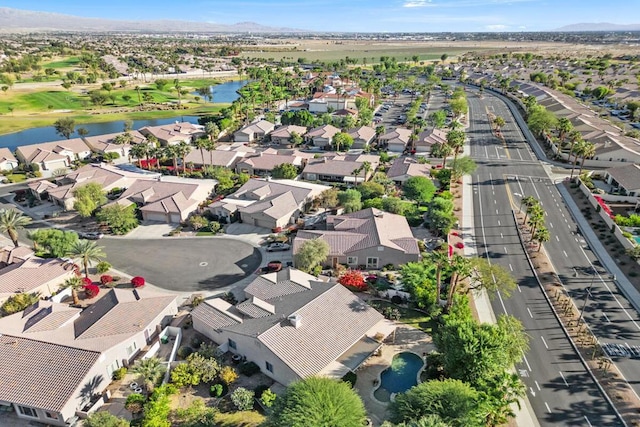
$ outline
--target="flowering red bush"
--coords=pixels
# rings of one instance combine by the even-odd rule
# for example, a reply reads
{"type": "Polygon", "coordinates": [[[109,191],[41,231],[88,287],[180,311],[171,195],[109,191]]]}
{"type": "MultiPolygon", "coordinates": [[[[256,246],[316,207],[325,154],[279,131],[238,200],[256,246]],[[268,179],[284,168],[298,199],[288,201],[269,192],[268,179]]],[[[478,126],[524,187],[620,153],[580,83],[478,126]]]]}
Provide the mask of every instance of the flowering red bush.
{"type": "Polygon", "coordinates": [[[348,288],[358,291],[363,291],[367,289],[367,284],[361,272],[356,270],[349,270],[340,277],[338,281],[339,283],[348,288]]]}
{"type": "Polygon", "coordinates": [[[131,282],[134,288],[139,288],[144,286],[145,284],[145,279],[142,277],[138,276],[131,278],[131,282]]]}
{"type": "Polygon", "coordinates": [[[113,282],[113,277],[109,275],[103,275],[100,277],[100,281],[102,285],[106,285],[112,282],[113,282]]]}
{"type": "Polygon", "coordinates": [[[94,284],[88,284],[90,285],[85,285],[84,288],[85,294],[87,299],[90,299],[96,297],[99,293],[100,290],[98,286],[94,284]]]}
{"type": "Polygon", "coordinates": [[[92,285],[93,283],[93,282],[90,278],[86,277],[85,276],[82,280],[84,286],[92,285]]]}
{"type": "Polygon", "coordinates": [[[461,242],[459,242],[455,244],[456,248],[460,249],[464,248],[464,244],[461,242]]]}

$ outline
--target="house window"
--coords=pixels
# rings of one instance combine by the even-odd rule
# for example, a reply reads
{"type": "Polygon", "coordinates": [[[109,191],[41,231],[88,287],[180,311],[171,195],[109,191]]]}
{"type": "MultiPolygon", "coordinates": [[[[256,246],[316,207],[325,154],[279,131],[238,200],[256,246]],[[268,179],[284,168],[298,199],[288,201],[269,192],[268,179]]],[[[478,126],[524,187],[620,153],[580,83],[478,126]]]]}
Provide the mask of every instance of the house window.
{"type": "Polygon", "coordinates": [[[367,268],[378,268],[378,258],[376,257],[367,257],[367,264],[366,262],[367,268]]]}
{"type": "Polygon", "coordinates": [[[21,415],[34,418],[38,418],[36,411],[32,408],[24,406],[18,406],[18,410],[21,415]]]}
{"type": "Polygon", "coordinates": [[[137,348],[135,341],[132,344],[127,347],[127,355],[129,356],[133,355],[133,354],[137,348]]]}
{"type": "Polygon", "coordinates": [[[233,349],[237,349],[237,347],[236,342],[231,339],[228,339],[228,343],[229,347],[233,349]]]}
{"type": "Polygon", "coordinates": [[[266,370],[272,373],[273,373],[273,365],[267,361],[265,362],[266,368],[266,370]]]}
{"type": "Polygon", "coordinates": [[[352,265],[357,265],[358,261],[358,257],[354,256],[348,256],[347,259],[347,264],[352,265]]]}
{"type": "Polygon", "coordinates": [[[57,420],[58,418],[57,414],[46,411],[45,410],[45,414],[46,418],[51,419],[57,420]]]}

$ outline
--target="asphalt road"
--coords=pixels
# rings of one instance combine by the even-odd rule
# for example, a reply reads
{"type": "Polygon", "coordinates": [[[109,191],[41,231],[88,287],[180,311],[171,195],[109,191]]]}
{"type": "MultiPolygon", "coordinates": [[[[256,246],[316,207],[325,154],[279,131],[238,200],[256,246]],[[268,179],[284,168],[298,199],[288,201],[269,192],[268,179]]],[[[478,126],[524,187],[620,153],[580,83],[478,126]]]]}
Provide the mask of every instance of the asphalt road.
{"type": "Polygon", "coordinates": [[[105,238],[99,241],[99,245],[104,247],[107,259],[115,268],[133,275],[143,276],[147,281],[164,289],[183,292],[193,292],[212,291],[234,283],[255,272],[260,266],[262,259],[259,249],[247,243],[235,239],[221,238],[170,238],[147,240],[140,240],[116,238],[105,238]]]}
{"type": "MultiPolygon", "coordinates": [[[[482,100],[469,91],[470,125],[468,131],[472,156],[479,165],[473,178],[475,233],[478,256],[486,256],[494,263],[498,263],[513,274],[519,285],[510,298],[497,297],[492,303],[496,315],[507,313],[520,319],[530,337],[530,350],[526,353],[524,361],[516,369],[526,385],[529,399],[541,426],[617,426],[622,425],[579,359],[548,304],[527,261],[517,234],[510,197],[519,203],[519,197],[509,194],[512,176],[519,176],[517,183],[526,178],[532,187],[553,187],[540,163],[534,157],[522,134],[514,122],[514,118],[503,102],[487,93],[482,100]],[[506,144],[493,136],[489,122],[488,113],[500,115],[508,122],[503,129],[506,144]]],[[[524,196],[530,193],[515,192],[524,196]]]]}

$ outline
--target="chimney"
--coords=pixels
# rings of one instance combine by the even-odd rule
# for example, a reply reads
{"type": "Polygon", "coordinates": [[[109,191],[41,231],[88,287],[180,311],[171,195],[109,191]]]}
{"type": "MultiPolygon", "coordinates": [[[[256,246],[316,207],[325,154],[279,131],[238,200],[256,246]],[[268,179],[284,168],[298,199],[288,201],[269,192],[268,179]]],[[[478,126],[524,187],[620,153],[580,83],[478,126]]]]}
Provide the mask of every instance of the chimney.
{"type": "Polygon", "coordinates": [[[293,326],[297,329],[299,329],[302,323],[302,316],[298,314],[293,314],[287,317],[292,326],[293,326]]]}

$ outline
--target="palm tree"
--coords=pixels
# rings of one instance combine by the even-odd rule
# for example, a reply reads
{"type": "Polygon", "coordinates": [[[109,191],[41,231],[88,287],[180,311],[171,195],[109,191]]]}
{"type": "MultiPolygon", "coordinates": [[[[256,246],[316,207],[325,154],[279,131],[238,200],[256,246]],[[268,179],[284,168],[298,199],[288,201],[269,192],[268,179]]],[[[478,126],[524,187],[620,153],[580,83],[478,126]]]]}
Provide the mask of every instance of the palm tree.
{"type": "Polygon", "coordinates": [[[451,146],[446,143],[436,143],[433,147],[431,153],[433,156],[443,158],[442,169],[446,169],[446,158],[453,154],[453,150],[451,146]]]}
{"type": "Polygon", "coordinates": [[[372,166],[370,162],[366,161],[365,160],[360,168],[363,172],[364,178],[363,182],[367,180],[367,177],[370,172],[371,172],[372,168],[372,166]]]}
{"type": "Polygon", "coordinates": [[[73,303],[75,305],[79,305],[78,290],[84,286],[84,283],[79,276],[73,276],[65,280],[62,286],[64,288],[71,288],[73,303]]]}
{"type": "Polygon", "coordinates": [[[509,372],[505,372],[491,380],[492,384],[489,388],[490,392],[485,396],[489,404],[487,405],[490,410],[485,417],[485,426],[492,427],[508,423],[515,415],[513,408],[515,403],[520,409],[520,399],[526,395],[526,387],[517,375],[509,372]]]}
{"type": "Polygon", "coordinates": [[[178,107],[182,106],[181,105],[182,87],[180,83],[179,79],[174,79],[174,87],[178,95],[178,107]]]}
{"type": "Polygon", "coordinates": [[[152,391],[153,387],[161,376],[166,372],[166,369],[157,357],[150,357],[152,358],[138,360],[131,368],[131,372],[139,375],[141,382],[143,382],[148,392],[152,391]]]}
{"type": "Polygon", "coordinates": [[[194,143],[195,147],[199,149],[201,153],[202,166],[203,168],[205,164],[204,157],[204,150],[209,148],[210,144],[210,140],[207,138],[202,138],[202,137],[197,139],[194,143]]]}
{"type": "MultiPolygon", "coordinates": [[[[138,166],[142,168],[141,160],[146,156],[148,156],[149,148],[150,148],[147,144],[141,143],[132,146],[130,150],[130,154],[138,160],[138,166]]],[[[147,168],[151,169],[150,168],[150,166],[147,161],[147,168]]]]}
{"type": "Polygon", "coordinates": [[[179,156],[177,145],[169,145],[161,149],[161,156],[165,158],[171,158],[173,162],[173,169],[176,174],[178,174],[178,165],[177,160],[179,156]]]}
{"type": "Polygon", "coordinates": [[[503,127],[506,123],[506,122],[504,118],[500,116],[496,116],[493,120],[493,125],[494,123],[497,132],[499,132],[502,126],[503,127]]]}
{"type": "Polygon", "coordinates": [[[0,232],[8,234],[15,247],[19,247],[18,236],[18,230],[32,223],[32,219],[13,209],[2,209],[0,212],[0,232]]]}
{"type": "Polygon", "coordinates": [[[540,205],[535,205],[530,209],[529,216],[529,220],[528,222],[530,227],[532,228],[531,232],[532,238],[536,234],[536,230],[544,225],[544,211],[540,205]]]}
{"type": "Polygon", "coordinates": [[[578,161],[578,158],[583,155],[583,153],[587,146],[588,142],[581,139],[580,140],[576,142],[574,149],[574,159],[571,172],[570,179],[572,179],[574,174],[574,171],[578,161]]]}
{"type": "Polygon", "coordinates": [[[596,151],[596,146],[592,143],[587,141],[582,148],[581,155],[582,159],[579,172],[579,175],[581,175],[586,158],[590,158],[594,156],[596,151]]]}
{"type": "Polygon", "coordinates": [[[460,280],[470,276],[473,271],[473,267],[470,259],[462,256],[458,254],[454,254],[450,261],[452,275],[451,273],[447,302],[447,307],[451,307],[453,303],[453,298],[460,280]]]}
{"type": "Polygon", "coordinates": [[[534,240],[538,241],[539,245],[538,249],[538,253],[541,250],[542,244],[549,241],[550,239],[550,234],[549,230],[545,227],[544,226],[540,226],[536,231],[536,233],[533,237],[534,240]]]}
{"type": "Polygon", "coordinates": [[[436,304],[439,304],[442,284],[441,281],[443,268],[450,265],[450,262],[447,251],[435,250],[429,254],[428,258],[431,263],[435,265],[436,269],[436,304]]]}
{"type": "Polygon", "coordinates": [[[455,162],[460,151],[463,148],[465,140],[465,135],[464,131],[458,130],[452,130],[448,132],[446,137],[447,141],[447,145],[452,149],[454,156],[454,162],[455,162]]]}
{"type": "Polygon", "coordinates": [[[135,86],[135,90],[137,93],[138,99],[139,101],[139,105],[143,104],[142,103],[141,93],[141,89],[140,86],[135,86]]]}
{"type": "Polygon", "coordinates": [[[521,212],[523,204],[526,207],[527,215],[525,215],[525,222],[526,222],[529,209],[533,206],[539,203],[537,199],[536,199],[532,196],[526,196],[521,199],[521,205],[519,209],[521,212]]]}
{"type": "Polygon", "coordinates": [[[88,269],[90,264],[100,262],[106,256],[102,247],[97,246],[96,242],[88,240],[80,239],[75,242],[67,254],[75,260],[81,260],[83,264],[86,278],[88,276],[88,269]]]}
{"type": "Polygon", "coordinates": [[[558,131],[561,142],[564,142],[565,136],[570,133],[573,129],[573,126],[571,122],[568,118],[564,117],[563,117],[558,120],[558,123],[556,127],[558,131]]]}
{"type": "Polygon", "coordinates": [[[178,145],[174,146],[176,151],[177,156],[181,157],[182,158],[183,168],[183,173],[186,173],[186,156],[190,153],[191,149],[190,145],[184,142],[180,142],[178,145]]]}
{"type": "Polygon", "coordinates": [[[582,140],[582,135],[579,131],[574,129],[568,133],[568,137],[571,143],[567,160],[570,162],[572,153],[573,153],[574,147],[578,142],[582,140]]]}

